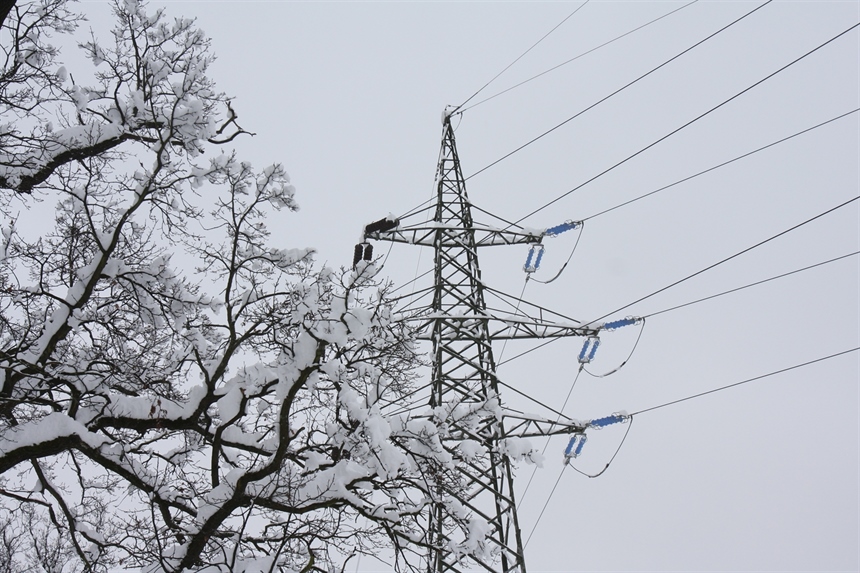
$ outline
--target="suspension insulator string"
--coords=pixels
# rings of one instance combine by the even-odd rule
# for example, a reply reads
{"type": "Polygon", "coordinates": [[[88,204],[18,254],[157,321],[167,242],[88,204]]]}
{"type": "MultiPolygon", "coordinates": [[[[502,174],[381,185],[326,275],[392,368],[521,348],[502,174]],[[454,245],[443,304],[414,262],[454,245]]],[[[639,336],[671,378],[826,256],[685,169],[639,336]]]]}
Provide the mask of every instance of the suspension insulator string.
{"type": "Polygon", "coordinates": [[[584,223],[580,221],[576,222],[570,221],[553,228],[547,230],[546,233],[548,236],[551,230],[570,225],[574,225],[563,230],[580,229],[573,247],[570,252],[566,261],[555,275],[551,278],[545,281],[534,279],[537,282],[541,284],[550,284],[559,278],[566,269],[572,258],[577,248],[579,242],[581,238],[584,227],[584,223]]]}
{"type": "MultiPolygon", "coordinates": [[[[645,318],[629,317],[628,318],[604,324],[601,328],[609,331],[626,326],[640,324],[640,329],[635,342],[627,358],[619,365],[615,368],[602,374],[595,374],[586,369],[585,372],[595,378],[605,378],[617,372],[627,364],[634,354],[644,332],[645,322],[645,318]]],[[[590,358],[586,363],[591,362],[590,358]]],[[[593,359],[593,350],[591,357],[593,359]]]]}
{"type": "Polygon", "coordinates": [[[595,474],[589,474],[577,468],[571,463],[567,463],[565,467],[569,466],[576,472],[589,478],[596,478],[601,476],[611,465],[620,451],[625,442],[632,427],[633,415],[627,415],[626,418],[629,422],[628,427],[618,447],[613,455],[601,471],[595,474]]]}

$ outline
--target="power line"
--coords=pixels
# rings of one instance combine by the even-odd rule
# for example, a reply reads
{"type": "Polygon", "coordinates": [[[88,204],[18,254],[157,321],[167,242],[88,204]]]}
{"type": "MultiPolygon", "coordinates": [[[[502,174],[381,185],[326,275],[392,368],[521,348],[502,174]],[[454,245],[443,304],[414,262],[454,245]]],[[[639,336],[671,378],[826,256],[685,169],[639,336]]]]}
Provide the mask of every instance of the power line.
{"type": "Polygon", "coordinates": [[[506,364],[514,360],[537,350],[556,341],[561,340],[561,338],[553,338],[549,340],[521,353],[498,364],[497,367],[499,367],[504,364],[506,364]]]}
{"type": "Polygon", "coordinates": [[[589,474],[575,467],[572,463],[568,464],[575,471],[589,478],[596,478],[601,476],[611,465],[623,446],[632,428],[634,418],[630,415],[628,422],[628,427],[614,454],[606,464],[603,469],[596,474],[589,474]]]}
{"type": "MultiPolygon", "coordinates": [[[[583,218],[582,221],[593,219],[688,181],[780,144],[858,112],[860,108],[856,108],[820,123],[755,149],[676,181],[596,213],[583,218]]],[[[513,223],[482,209],[478,209],[508,224],[509,228],[516,226],[526,218],[536,213],[551,204],[550,203],[513,223]]],[[[432,268],[407,283],[396,288],[392,292],[397,291],[432,273],[432,268]]],[[[423,203],[400,218],[404,218],[413,215],[433,199],[423,203]]],[[[566,196],[596,178],[594,178],[558,198],[566,196]]]]}
{"type": "Polygon", "coordinates": [[[582,366],[586,373],[595,378],[605,378],[621,370],[631,359],[642,337],[642,336],[646,322],[644,317],[640,317],[636,322],[641,322],[641,326],[638,335],[630,352],[626,358],[615,368],[603,374],[594,374],[582,366]]]}
{"type": "MultiPolygon", "coordinates": [[[[546,38],[575,14],[591,0],[587,0],[579,6],[570,14],[566,17],[558,24],[554,27],[542,37],[534,44],[530,47],[512,62],[497,74],[489,81],[473,94],[462,103],[454,108],[454,109],[451,113],[452,115],[462,108],[467,103],[476,96],[511,67],[515,64],[526,55],[546,38]]],[[[414,214],[422,209],[426,205],[432,202],[434,198],[432,196],[431,198],[412,209],[404,215],[399,218],[403,219],[414,214]]],[[[469,107],[471,108],[484,102],[483,101],[469,107]]],[[[497,94],[488,99],[495,97],[501,94],[497,94]]],[[[579,57],[586,54],[581,54],[579,57]]],[[[694,0],[695,2],[699,0],[694,0]]],[[[563,63],[559,65],[564,65],[563,63]]]]}
{"type": "MultiPolygon", "coordinates": [[[[811,265],[774,276],[706,297],[678,305],[659,311],[644,315],[640,318],[648,318],[682,308],[745,289],[772,281],[838,261],[846,258],[860,254],[860,250],[811,265]]],[[[498,366],[508,363],[519,358],[555,342],[561,339],[557,338],[554,338],[520,353],[498,364],[498,366]]]]}
{"type": "Polygon", "coordinates": [[[854,348],[812,360],[765,374],[724,386],[682,398],[634,412],[630,416],[641,414],[710,394],[745,384],[799,368],[847,354],[860,350],[860,346],[854,348]]]}
{"type": "Polygon", "coordinates": [[[524,545],[524,549],[527,547],[529,542],[537,527],[556,489],[567,466],[566,463],[562,468],[562,469],[537,519],[524,545]]]}
{"type": "Polygon", "coordinates": [[[692,305],[758,285],[828,264],[853,256],[860,254],[860,250],[844,255],[788,272],[742,286],[738,287],[712,295],[645,315],[641,318],[648,318],[692,305]]]}
{"type": "Polygon", "coordinates": [[[601,476],[608,469],[615,459],[626,441],[632,427],[633,419],[632,414],[628,421],[628,425],[627,429],[614,453],[603,469],[596,474],[589,474],[580,470],[571,464],[565,463],[554,486],[551,491],[531,531],[524,547],[525,548],[538,526],[544,513],[550,502],[565,470],[569,465],[575,471],[589,478],[596,478],[601,476]]]}
{"type": "Polygon", "coordinates": [[[584,52],[525,80],[480,101],[459,111],[460,115],[465,112],[519,87],[589,54],[646,27],[698,2],[700,0],[692,0],[692,1],[626,32],[614,38],[584,52]]]}
{"type": "MultiPolygon", "coordinates": [[[[582,373],[584,365],[581,364],[573,381],[562,406],[559,411],[563,412],[575,388],[580,375],[582,373]]],[[[529,490],[529,489],[537,470],[537,465],[535,465],[528,481],[519,499],[520,503],[522,503],[529,490]]],[[[542,457],[544,455],[551,441],[551,436],[548,435],[541,453],[542,457]]],[[[560,417],[557,417],[556,423],[560,422],[560,417]]]]}
{"type": "Polygon", "coordinates": [[[654,190],[594,214],[584,218],[583,221],[587,221],[645,198],[725,166],[764,150],[799,136],[860,111],[860,107],[793,134],[758,148],[721,163],[654,190]]]}
{"type": "MultiPolygon", "coordinates": [[[[851,349],[812,360],[738,382],[668,402],[641,410],[629,414],[629,426],[613,456],[602,470],[594,475],[588,474],[572,466],[574,470],[590,478],[595,478],[600,476],[610,467],[626,440],[632,426],[633,419],[637,415],[655,410],[738,386],[820,362],[860,350],[860,346],[851,349]]],[[[531,530],[524,546],[526,547],[536,530],[559,484],[568,464],[565,464],[562,469],[543,506],[534,525],[531,530]]]]}
{"type": "Polygon", "coordinates": [[[526,55],[539,44],[587,4],[591,0],[587,0],[579,6],[570,14],[566,17],[518,57],[462,103],[453,110],[452,114],[456,112],[472,99],[475,97],[499,77],[526,55]]]}
{"type": "Polygon", "coordinates": [[[670,63],[710,39],[742,20],[774,0],[767,0],[767,1],[725,26],[696,43],[642,75],[560,123],[531,140],[465,178],[466,181],[504,160],[528,146],[563,126],[588,111],[670,63]]]}
{"type": "MultiPolygon", "coordinates": [[[[700,176],[782,143],[858,112],[860,107],[852,110],[763,146],[664,186],[584,218],[583,222],[605,214],[700,176]]],[[[635,154],[552,201],[513,223],[486,211],[486,213],[508,224],[508,228],[516,226],[525,219],[544,209],[630,159],[642,151],[635,154]]],[[[395,288],[392,292],[398,291],[432,273],[432,268],[406,283],[395,288]]],[[[402,219],[414,215],[433,200],[430,199],[400,217],[402,219]]],[[[506,361],[507,362],[529,352],[528,351],[506,361]]]]}
{"type": "MultiPolygon", "coordinates": [[[[694,122],[743,94],[761,83],[855,28],[860,24],[856,24],[769,75],[701,115],[666,135],[618,163],[523,217],[510,226],[514,225],[539,212],[636,156],[694,122]]],[[[782,139],[738,157],[651,192],[591,216],[588,218],[593,218],[688,180],[753,154],[797,136],[858,111],[853,110],[837,117],[782,139]]],[[[730,26],[773,0],[768,1],[728,25],[730,26]]],[[[699,43],[703,42],[726,28],[724,27],[699,43]]],[[[412,210],[412,214],[428,203],[429,201],[412,210]]],[[[432,272],[429,271],[414,279],[410,283],[432,272]]],[[[407,285],[401,285],[397,290],[407,285]]]]}
{"type": "MultiPolygon", "coordinates": [[[[517,220],[511,223],[500,217],[490,214],[494,217],[507,223],[509,228],[516,226],[526,219],[545,209],[630,160],[659,143],[731,101],[823,47],[860,25],[856,24],[851,27],[738,93],[690,121],[591,178],[517,220]]],[[[791,135],[751,151],[727,161],[625,202],[592,215],[582,220],[588,220],[604,214],[719,168],[779,144],[857,112],[860,107],[791,135]]],[[[615,94],[618,90],[528,143],[527,145],[561,126],[615,94]]],[[[412,215],[431,202],[432,198],[406,213],[401,219],[412,215]]],[[[466,178],[467,180],[475,175],[497,163],[500,159],[466,178]]],[[[699,43],[703,42],[726,28],[724,27],[699,43]]],[[[522,146],[501,159],[503,159],[518,151],[522,146]]],[[[753,12],[764,6],[772,0],[756,8],[753,12]]],[[[641,77],[628,84],[625,88],[643,77],[641,77]]],[[[746,18],[751,12],[739,18],[746,18]]],[[[730,26],[740,20],[736,20],[726,27],[730,26]]],[[[670,60],[660,66],[666,65],[670,60]]],[[[686,50],[692,49],[695,45],[686,50]]]]}
{"type": "Polygon", "coordinates": [[[655,291],[602,316],[591,321],[586,324],[592,324],[618,312],[645,300],[718,266],[786,234],[856,201],[860,199],[859,195],[842,203],[772,236],[702,269],[655,291]]]}
{"type": "Polygon", "coordinates": [[[703,113],[653,142],[584,182],[524,216],[516,221],[517,224],[552,205],[621,165],[634,158],[673,135],[713,112],[781,72],[846,34],[860,25],[859,23],[852,26],[782,67],[703,113]]]}
{"type": "Polygon", "coordinates": [[[520,395],[550,412],[557,415],[559,419],[571,420],[571,418],[559,411],[545,404],[531,396],[506,383],[499,379],[497,379],[497,383],[520,395]]]}
{"type": "MultiPolygon", "coordinates": [[[[775,375],[834,358],[860,350],[860,346],[854,348],[785,368],[738,382],[651,407],[629,414],[629,426],[613,456],[601,471],[594,475],[588,474],[572,466],[575,471],[590,478],[596,478],[603,474],[610,466],[620,451],[628,436],[635,416],[641,414],[683,402],[762,379],[775,375]]],[[[536,530],[559,484],[568,464],[565,464],[549,494],[527,539],[524,547],[526,547],[536,530]]]]}

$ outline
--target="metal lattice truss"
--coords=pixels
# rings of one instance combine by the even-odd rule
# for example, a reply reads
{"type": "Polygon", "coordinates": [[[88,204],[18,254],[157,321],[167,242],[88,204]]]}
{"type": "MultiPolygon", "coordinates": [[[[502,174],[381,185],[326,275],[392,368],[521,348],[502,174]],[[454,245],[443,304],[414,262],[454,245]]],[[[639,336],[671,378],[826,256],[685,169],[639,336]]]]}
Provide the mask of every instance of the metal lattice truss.
{"type": "Polygon", "coordinates": [[[445,507],[437,503],[430,512],[427,544],[433,548],[426,560],[427,573],[481,569],[492,571],[525,573],[523,546],[518,522],[511,464],[504,445],[511,437],[532,437],[583,432],[584,424],[564,417],[553,419],[506,409],[501,405],[492,346],[493,340],[549,338],[596,335],[596,331],[570,318],[508,296],[483,285],[477,251],[478,246],[533,244],[540,242],[544,231],[498,229],[474,223],[455,144],[454,132],[446,116],[437,175],[437,196],[433,220],[408,227],[385,223],[382,230],[369,228],[365,238],[428,246],[434,250],[434,285],[422,293],[433,302],[419,306],[404,305],[401,318],[417,328],[419,338],[433,342],[433,371],[428,405],[436,411],[453,411],[452,403],[462,410],[487,411],[476,424],[473,416],[466,422],[451,414],[445,421],[449,451],[456,454],[456,443],[466,438],[476,441],[486,449],[488,455],[466,460],[458,465],[467,494],[438,483],[439,492],[454,495],[462,506],[491,524],[490,557],[466,556],[452,548],[457,542],[445,507]],[[491,296],[507,305],[507,309],[488,308],[485,298],[491,296]],[[496,404],[495,413],[486,404],[496,404]]]}
{"type": "Polygon", "coordinates": [[[542,235],[538,232],[524,230],[520,231],[503,230],[481,225],[460,229],[450,227],[443,223],[434,221],[401,227],[389,232],[379,232],[367,234],[367,238],[384,240],[414,245],[435,246],[438,231],[449,235],[449,239],[456,237],[460,231],[465,231],[473,236],[475,240],[474,247],[506,245],[527,244],[539,242],[542,235]]]}

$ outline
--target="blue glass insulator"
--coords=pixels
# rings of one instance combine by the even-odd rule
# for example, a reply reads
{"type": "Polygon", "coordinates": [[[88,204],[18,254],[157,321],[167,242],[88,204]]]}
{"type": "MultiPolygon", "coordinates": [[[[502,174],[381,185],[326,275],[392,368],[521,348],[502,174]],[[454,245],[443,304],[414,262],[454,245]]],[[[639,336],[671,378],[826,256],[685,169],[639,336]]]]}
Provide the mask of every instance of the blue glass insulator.
{"type": "Polygon", "coordinates": [[[618,423],[626,422],[627,416],[620,414],[613,414],[613,415],[593,420],[588,424],[589,426],[599,428],[618,423]]]}
{"type": "Polygon", "coordinates": [[[571,438],[565,450],[564,456],[566,462],[572,458],[577,458],[581,453],[587,439],[586,434],[574,434],[571,438]]]}
{"type": "Polygon", "coordinates": [[[633,317],[629,317],[627,318],[618,320],[605,323],[602,328],[605,330],[612,330],[636,324],[637,319],[633,317]]]}
{"type": "Polygon", "coordinates": [[[533,245],[530,247],[526,262],[523,268],[526,273],[534,273],[539,267],[544,250],[544,246],[539,243],[533,245]]]}
{"type": "Polygon", "coordinates": [[[593,360],[599,345],[599,338],[595,337],[589,337],[584,343],[578,358],[579,363],[589,363],[593,360]]]}
{"type": "Polygon", "coordinates": [[[599,339],[594,339],[594,341],[592,345],[591,350],[588,356],[588,362],[590,362],[594,359],[595,355],[600,343],[599,339]]]}
{"type": "Polygon", "coordinates": [[[581,434],[581,439],[577,445],[573,453],[573,457],[577,457],[580,455],[587,440],[587,438],[585,434],[581,434]]]}
{"type": "Polygon", "coordinates": [[[572,456],[573,449],[577,439],[577,435],[575,435],[570,438],[569,443],[566,448],[564,452],[565,459],[566,458],[568,458],[572,456]]]}
{"type": "Polygon", "coordinates": [[[581,223],[573,221],[568,220],[561,224],[547,229],[544,234],[548,236],[554,236],[570,230],[576,229],[581,223]]]}
{"type": "Polygon", "coordinates": [[[585,358],[588,350],[589,344],[589,340],[586,340],[583,345],[582,349],[578,357],[578,361],[581,363],[585,363],[586,362],[585,358]]]}

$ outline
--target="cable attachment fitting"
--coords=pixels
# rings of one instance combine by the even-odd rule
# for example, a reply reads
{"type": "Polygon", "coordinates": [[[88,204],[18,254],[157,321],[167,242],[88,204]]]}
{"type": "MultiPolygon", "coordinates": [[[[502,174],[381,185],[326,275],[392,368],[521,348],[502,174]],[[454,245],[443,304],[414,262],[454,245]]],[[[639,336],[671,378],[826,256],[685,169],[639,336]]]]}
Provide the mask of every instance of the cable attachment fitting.
{"type": "Polygon", "coordinates": [[[604,427],[618,423],[625,423],[632,417],[624,412],[618,412],[608,416],[592,420],[588,422],[587,427],[591,427],[596,429],[600,429],[604,427]]]}
{"type": "Polygon", "coordinates": [[[564,452],[564,463],[569,464],[571,459],[579,457],[587,440],[585,433],[577,433],[572,436],[564,452]]]}
{"type": "Polygon", "coordinates": [[[558,235],[564,232],[575,229],[582,225],[581,221],[568,220],[563,223],[550,228],[546,229],[543,234],[545,236],[553,237],[558,235]]]}
{"type": "Polygon", "coordinates": [[[590,336],[584,343],[578,358],[579,363],[583,364],[590,363],[594,358],[600,343],[599,337],[595,336],[590,336]]]}
{"type": "Polygon", "coordinates": [[[640,324],[644,319],[638,317],[628,316],[626,318],[614,321],[604,323],[603,325],[599,327],[600,330],[611,331],[628,326],[640,324]]]}
{"type": "Polygon", "coordinates": [[[544,245],[540,243],[531,244],[523,270],[529,274],[534,273],[539,267],[545,250],[544,245]]]}

